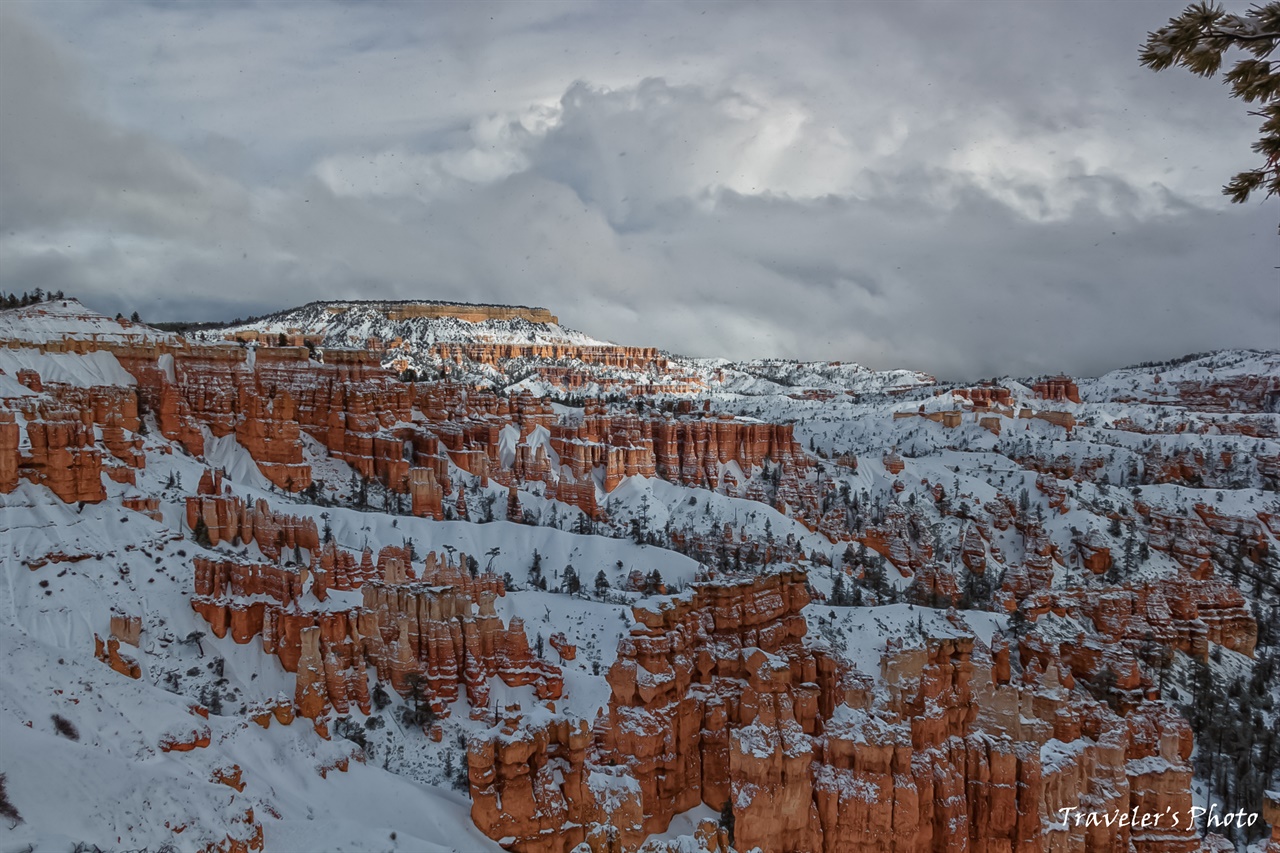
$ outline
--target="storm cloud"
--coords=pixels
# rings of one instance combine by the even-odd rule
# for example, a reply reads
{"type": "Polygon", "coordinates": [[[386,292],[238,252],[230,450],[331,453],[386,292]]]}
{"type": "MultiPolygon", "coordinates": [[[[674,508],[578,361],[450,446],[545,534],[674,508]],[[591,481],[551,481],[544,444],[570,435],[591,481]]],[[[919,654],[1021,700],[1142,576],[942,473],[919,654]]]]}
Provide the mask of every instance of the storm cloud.
{"type": "Polygon", "coordinates": [[[1138,67],[1137,51],[1146,33],[1179,11],[1182,4],[707,4],[9,4],[0,7],[0,289],[62,289],[107,312],[139,310],[148,319],[231,319],[321,298],[433,298],[546,305],[567,324],[601,337],[697,355],[855,360],[876,367],[912,367],[952,378],[1059,371],[1093,373],[1123,364],[1219,347],[1277,345],[1276,203],[1230,205],[1218,190],[1232,173],[1252,165],[1255,122],[1219,82],[1138,67]]]}

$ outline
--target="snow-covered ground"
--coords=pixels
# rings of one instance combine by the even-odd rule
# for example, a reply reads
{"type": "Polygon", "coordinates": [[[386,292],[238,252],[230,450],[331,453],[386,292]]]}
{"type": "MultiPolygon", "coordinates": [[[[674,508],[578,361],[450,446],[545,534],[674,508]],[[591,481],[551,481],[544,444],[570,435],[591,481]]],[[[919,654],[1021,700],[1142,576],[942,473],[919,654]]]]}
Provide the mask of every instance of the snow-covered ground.
{"type": "MultiPolygon", "coordinates": [[[[805,610],[810,638],[874,678],[887,645],[965,634],[989,645],[1008,617],[980,608],[954,613],[897,601],[915,578],[888,567],[888,602],[833,606],[837,576],[854,545],[811,530],[794,512],[744,496],[763,471],[731,470],[740,486],[732,493],[631,476],[602,498],[609,519],[592,534],[572,532],[582,513],[548,498],[542,483],[522,484],[519,505],[537,524],[506,520],[506,489],[450,467],[450,478],[465,492],[470,519],[491,503],[494,522],[437,521],[350,506],[352,470],[308,435],[303,450],[331,505],[319,506],[277,492],[234,436],[207,436],[203,459],[162,438],[151,417],[137,486],[106,481],[108,501],[76,506],[26,481],[0,499],[0,767],[18,823],[0,822],[0,850],[63,850],[83,841],[105,849],[194,850],[249,832],[248,809],[264,829],[266,850],[498,850],[470,821],[468,795],[457,786],[465,765],[464,739],[485,729],[460,706],[445,720],[438,744],[398,720],[399,699],[367,716],[355,709],[327,740],[306,724],[257,726],[248,712],[294,692],[294,677],[257,644],[214,639],[192,607],[192,558],[200,549],[184,526],[185,500],[208,467],[221,468],[233,493],[327,525],[339,547],[355,552],[411,542],[416,553],[466,553],[515,586],[496,603],[503,622],[520,617],[532,646],[542,646],[557,632],[579,648],[576,660],[562,663],[566,687],[559,711],[591,722],[610,699],[606,674],[634,621],[628,578],[657,572],[673,594],[689,587],[708,569],[691,556],[631,538],[637,523],[659,543],[668,533],[793,542],[817,597],[805,610]],[[107,638],[113,612],[142,617],[142,648],[122,647],[141,669],[138,681],[117,673],[94,657],[95,636],[107,638]],[[159,497],[162,522],[122,507],[129,496],[159,497]],[[165,752],[160,744],[208,731],[208,748],[165,752]],[[584,589],[575,596],[559,590],[571,565],[584,589]],[[532,588],[528,578],[536,556],[548,589],[532,588]],[[216,781],[239,767],[244,790],[216,781]],[[196,703],[212,710],[207,719],[190,710],[196,703]]],[[[998,435],[982,427],[965,403],[924,373],[843,364],[670,358],[674,373],[704,384],[692,398],[716,411],[795,426],[796,439],[815,458],[814,478],[865,527],[894,508],[907,518],[941,570],[963,576],[958,543],[1003,500],[1025,504],[1058,554],[1051,581],[1057,589],[1103,588],[1112,581],[1085,571],[1074,554],[1082,537],[1122,555],[1137,541],[1139,505],[1186,516],[1198,502],[1240,518],[1280,512],[1280,501],[1258,460],[1280,455],[1280,414],[1191,411],[1173,404],[1177,384],[1280,374],[1280,354],[1233,350],[1079,381],[1082,404],[1036,400],[1029,380],[995,380],[1012,394],[1012,411],[998,435]],[[1216,460],[1211,483],[1153,482],[1152,466],[1185,452],[1216,460]],[[1016,414],[1023,410],[1072,414],[1074,429],[1016,414]],[[1038,474],[1034,467],[1048,463],[1091,472],[1077,478],[1038,474]],[[915,416],[963,411],[958,427],[915,416]],[[1036,480],[1042,475],[1063,495],[1062,512],[1036,480]],[[885,461],[899,456],[905,469],[894,475],[885,461]]],[[[68,300],[0,314],[0,338],[32,345],[0,348],[0,395],[16,408],[37,395],[18,382],[19,371],[36,370],[43,381],[82,387],[135,384],[110,353],[40,352],[38,345],[56,339],[173,342],[167,334],[96,316],[68,300]]],[[[380,308],[357,305],[335,315],[319,303],[242,326],[270,334],[298,329],[324,334],[329,347],[401,337],[417,353],[439,342],[560,343],[595,347],[605,343],[559,326],[525,321],[389,320],[380,308]]],[[[982,548],[993,576],[1025,562],[1027,543],[1018,529],[988,526],[982,548]]],[[[1129,566],[1131,581],[1170,576],[1179,569],[1170,555],[1153,550],[1129,566]]],[[[663,840],[686,852],[699,819],[719,817],[702,807],[677,818],[663,840]]],[[[512,688],[493,678],[492,699],[542,713],[530,687],[512,688]]],[[[474,375],[499,388],[551,390],[539,380],[480,371],[474,375]]],[[[1091,626],[1051,615],[1041,625],[1046,634],[1072,638],[1091,626]]],[[[1224,676],[1249,672],[1251,661],[1229,652],[1214,664],[1224,676]]],[[[257,546],[221,544],[216,551],[262,558],[257,546]]],[[[503,432],[500,456],[510,463],[520,434],[503,432]]],[[[541,427],[523,442],[551,448],[541,427]]],[[[335,593],[334,606],[355,605],[356,595],[335,593]]],[[[582,410],[556,404],[556,415],[576,418],[582,410]]],[[[1280,541],[1265,527],[1270,553],[1280,553],[1280,541]]],[[[1172,697],[1186,680],[1175,665],[1172,697]]]]}

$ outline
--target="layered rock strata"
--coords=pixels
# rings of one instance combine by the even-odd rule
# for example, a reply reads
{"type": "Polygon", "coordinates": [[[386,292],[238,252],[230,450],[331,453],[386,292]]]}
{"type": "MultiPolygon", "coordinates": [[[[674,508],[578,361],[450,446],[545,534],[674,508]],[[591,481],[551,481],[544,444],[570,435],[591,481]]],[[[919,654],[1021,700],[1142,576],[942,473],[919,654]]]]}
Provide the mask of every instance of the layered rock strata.
{"type": "Polygon", "coordinates": [[[634,609],[637,623],[607,677],[612,691],[608,712],[591,727],[567,717],[545,725],[525,725],[514,708],[488,737],[474,738],[468,750],[474,822],[510,849],[521,851],[635,850],[648,834],[665,830],[674,815],[700,804],[733,811],[736,849],[849,853],[956,850],[1193,852],[1200,844],[1194,829],[1100,831],[1062,819],[1078,811],[1185,810],[1190,807],[1190,735],[1186,723],[1162,703],[1144,701],[1123,716],[1079,693],[1053,649],[1011,665],[1008,643],[985,648],[958,621],[956,630],[912,648],[891,642],[877,678],[848,669],[806,639],[800,609],[808,600],[803,573],[793,572],[736,583],[703,585],[684,597],[634,609]]]}

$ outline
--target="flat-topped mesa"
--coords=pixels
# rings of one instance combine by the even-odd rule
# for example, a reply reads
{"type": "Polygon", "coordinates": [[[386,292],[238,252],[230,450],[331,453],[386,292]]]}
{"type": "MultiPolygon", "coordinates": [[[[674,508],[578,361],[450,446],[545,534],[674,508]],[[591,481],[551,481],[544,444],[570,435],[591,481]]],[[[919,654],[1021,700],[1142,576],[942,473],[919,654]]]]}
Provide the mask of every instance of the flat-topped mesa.
{"type": "Polygon", "coordinates": [[[392,321],[421,318],[435,319],[450,318],[476,323],[495,320],[525,320],[533,323],[558,324],[558,318],[542,307],[424,301],[391,301],[387,302],[341,302],[325,304],[324,311],[331,315],[338,315],[359,307],[379,309],[392,321]]]}

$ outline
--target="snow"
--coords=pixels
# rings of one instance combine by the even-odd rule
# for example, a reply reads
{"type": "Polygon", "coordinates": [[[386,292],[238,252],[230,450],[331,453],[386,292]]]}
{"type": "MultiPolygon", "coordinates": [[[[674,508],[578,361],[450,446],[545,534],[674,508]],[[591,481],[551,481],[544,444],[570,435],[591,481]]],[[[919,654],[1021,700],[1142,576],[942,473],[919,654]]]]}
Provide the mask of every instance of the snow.
{"type": "Polygon", "coordinates": [[[139,324],[111,319],[86,308],[76,300],[68,298],[33,305],[21,308],[0,311],[0,340],[40,343],[62,339],[85,341],[95,340],[122,343],[151,344],[176,341],[176,336],[139,324]]]}
{"type": "MultiPolygon", "coordinates": [[[[233,494],[329,526],[338,545],[352,551],[411,541],[415,551],[465,553],[524,588],[536,551],[550,590],[512,589],[494,604],[504,623],[520,618],[530,641],[563,670],[565,689],[554,713],[528,688],[489,683],[494,706],[520,705],[530,726],[554,721],[595,721],[611,700],[606,674],[635,626],[631,607],[668,608],[705,569],[688,556],[626,538],[633,520],[646,519],[648,529],[719,535],[728,524],[734,538],[794,540],[818,598],[804,608],[808,645],[834,653],[883,691],[882,656],[890,649],[922,649],[927,641],[973,637],[981,652],[1009,622],[1002,613],[893,604],[839,608],[827,602],[846,547],[774,507],[745,497],[747,482],[761,473],[725,465],[741,486],[730,494],[633,476],[600,498],[611,521],[594,536],[546,526],[553,512],[569,528],[579,512],[544,498],[541,484],[524,484],[520,502],[544,527],[502,520],[506,489],[450,468],[450,478],[474,500],[495,497],[499,519],[488,524],[433,520],[305,502],[276,492],[235,437],[205,434],[205,455],[196,459],[158,435],[152,422],[136,487],[107,481],[108,502],[77,507],[26,481],[0,500],[0,769],[22,821],[4,836],[5,848],[67,849],[84,840],[112,849],[194,849],[247,829],[240,817],[251,807],[264,828],[267,850],[497,850],[469,820],[469,800],[455,788],[464,739],[494,733],[458,700],[437,744],[400,725],[398,696],[384,713],[351,713],[348,724],[364,734],[367,762],[319,775],[360,749],[338,733],[324,741],[306,723],[263,729],[247,721],[247,711],[293,694],[294,678],[258,644],[215,639],[190,605],[194,545],[184,527],[184,501],[208,466],[222,468],[233,494]],[[135,682],[94,659],[94,636],[107,637],[113,611],[142,618],[142,648],[121,648],[142,670],[135,682]],[[646,598],[623,589],[631,572],[658,572],[676,596],[646,598]],[[211,743],[206,749],[163,753],[159,741],[208,727],[211,743]],[[125,494],[160,498],[161,523],[121,507],[125,494]],[[579,649],[575,661],[559,661],[548,640],[558,632],[579,649]],[[210,777],[235,764],[247,786],[242,793],[210,777]],[[571,564],[585,591],[573,596],[557,591],[571,564]],[[195,702],[220,705],[206,720],[189,711],[195,702]],[[78,740],[57,733],[55,713],[75,727],[78,740]],[[598,572],[610,585],[604,596],[593,593],[598,572]]],[[[1280,354],[1236,350],[1079,381],[1083,404],[1037,402],[1027,382],[1003,378],[1017,408],[1070,410],[1078,420],[1073,431],[1041,421],[1005,419],[999,437],[966,420],[956,428],[894,412],[965,410],[965,404],[925,374],[825,363],[671,358],[671,373],[703,383],[695,401],[749,419],[794,424],[798,441],[829,457],[856,455],[856,471],[819,457],[815,477],[858,498],[864,516],[892,505],[919,522],[921,540],[933,543],[935,567],[965,577],[954,546],[965,527],[988,521],[988,506],[1026,490],[1028,506],[1044,515],[1044,535],[1065,559],[1052,567],[1055,588],[1104,588],[1071,558],[1078,537],[1122,554],[1126,536],[1109,533],[1111,513],[1135,519],[1139,502],[1176,513],[1204,501],[1226,513],[1252,517],[1277,503],[1251,458],[1280,454],[1280,439],[1225,434],[1244,415],[1173,411],[1161,403],[1177,383],[1232,376],[1280,374],[1280,354]],[[1234,454],[1238,462],[1221,488],[1131,482],[1130,467],[1183,450],[1234,454]],[[1079,466],[1098,457],[1110,483],[1049,478],[1066,496],[1068,513],[1052,512],[1035,474],[1014,461],[1026,454],[1079,466]],[[941,514],[932,494],[938,484],[971,518],[941,514]],[[881,458],[895,447],[906,471],[889,475],[881,458]]],[[[25,345],[0,348],[0,398],[26,402],[34,395],[15,379],[21,369],[76,387],[134,384],[110,353],[40,352],[53,336],[171,343],[173,336],[94,315],[69,299],[40,311],[0,312],[0,336],[25,345]]],[[[434,341],[557,342],[594,346],[604,343],[553,324],[416,320],[402,327],[367,305],[329,316],[318,303],[244,326],[269,333],[299,326],[322,331],[329,347],[368,337],[403,337],[418,356],[434,341]]],[[[840,704],[826,726],[853,740],[909,744],[910,726],[840,704]]],[[[741,748],[763,759],[814,748],[799,727],[747,725],[733,733],[741,748]]],[[[982,544],[992,579],[1026,558],[1022,534],[989,526],[982,544]]],[[[340,500],[353,471],[306,435],[303,453],[332,500],[340,500]]],[[[689,833],[716,813],[699,805],[650,842],[683,852],[697,849],[689,833]]],[[[598,800],[618,799],[639,789],[626,768],[594,767],[588,777],[598,800]]],[[[1087,621],[1049,613],[1035,629],[1048,642],[1070,642],[1093,631],[1087,621]]],[[[509,464],[521,443],[547,449],[555,472],[559,466],[543,426],[524,439],[510,426],[500,434],[500,457],[509,464]]],[[[1073,764],[1087,743],[1049,740],[1039,750],[1046,773],[1073,764]]],[[[876,791],[847,772],[820,765],[815,782],[871,799],[876,791]]],[[[1155,551],[1134,578],[1169,576],[1178,569],[1170,557],[1155,551]]],[[[1250,673],[1251,659],[1222,650],[1214,671],[1234,675],[1250,673]]],[[[638,668],[641,687],[666,688],[675,673],[638,668]]],[[[655,715],[627,710],[616,724],[644,728],[663,725],[655,715]]],[[[501,388],[522,365],[473,374],[501,388]]],[[[325,608],[356,607],[361,594],[333,592],[325,608]]],[[[1129,761],[1129,775],[1160,771],[1163,759],[1129,761]]],[[[220,553],[260,559],[258,548],[222,544],[220,553]]],[[[889,584],[904,590],[913,579],[886,565],[889,584]]],[[[1186,681],[1184,660],[1171,670],[1171,695],[1186,681]]],[[[506,387],[551,389],[528,375],[506,387]]],[[[1280,424],[1280,414],[1250,415],[1265,427],[1280,424]]],[[[557,416],[578,417],[583,410],[555,403],[557,416]]]]}
{"type": "Polygon", "coordinates": [[[835,642],[842,657],[866,675],[879,675],[881,666],[881,659],[891,640],[908,643],[904,648],[923,647],[924,638],[939,639],[973,637],[989,647],[996,632],[1004,629],[1007,617],[985,611],[969,610],[959,613],[960,627],[950,621],[948,611],[909,604],[898,604],[868,607],[835,607],[825,603],[813,602],[805,608],[804,614],[811,627],[810,632],[835,642]]]}
{"type": "MultiPolygon", "coordinates": [[[[0,369],[11,378],[21,369],[35,370],[44,383],[56,382],[79,387],[89,387],[110,385],[127,386],[137,385],[134,377],[122,368],[114,355],[104,351],[97,351],[85,354],[65,353],[43,353],[34,348],[0,348],[0,369]]],[[[0,396],[11,396],[4,385],[0,385],[0,396]]],[[[28,392],[23,389],[12,396],[20,396],[28,392]]],[[[7,377],[0,377],[2,382],[7,377]]]]}
{"type": "Polygon", "coordinates": [[[325,335],[324,346],[361,345],[372,336],[387,342],[399,337],[415,348],[424,348],[435,343],[458,343],[539,344],[556,343],[589,346],[605,345],[609,343],[553,323],[540,323],[523,319],[470,321],[450,317],[391,320],[386,312],[396,303],[380,302],[350,302],[335,301],[313,303],[254,321],[219,330],[219,334],[252,331],[265,335],[276,335],[301,329],[325,335]]]}
{"type": "Polygon", "coordinates": [[[266,827],[267,849],[386,850],[499,850],[469,822],[469,803],[458,794],[417,784],[411,778],[352,762],[348,773],[331,772],[322,780],[315,769],[351,755],[354,746],[345,740],[322,741],[306,724],[262,730],[235,715],[199,718],[188,711],[195,694],[214,685],[213,661],[220,660],[228,711],[292,694],[292,677],[258,647],[204,637],[202,651],[177,639],[208,628],[189,608],[191,541],[173,538],[166,526],[109,504],[68,507],[40,488],[25,484],[1,498],[0,611],[7,617],[0,631],[0,735],[0,771],[7,776],[10,798],[23,819],[6,841],[46,849],[84,840],[131,850],[172,841],[185,850],[239,831],[233,816],[253,807],[266,827]],[[135,682],[92,659],[93,635],[107,636],[112,610],[143,616],[143,649],[122,648],[142,665],[143,678],[135,682]],[[206,726],[213,732],[210,747],[183,753],[158,751],[165,733],[181,736],[206,726]],[[213,769],[239,765],[247,786],[243,794],[207,780],[213,769]],[[30,555],[56,552],[85,559],[26,568],[30,555]],[[80,734],[76,742],[53,733],[52,714],[64,716],[80,734]],[[182,688],[176,695],[160,687],[170,678],[182,688]],[[189,830],[177,837],[170,827],[186,824],[189,830]],[[74,772],[48,772],[42,768],[74,768],[74,772]]]}

